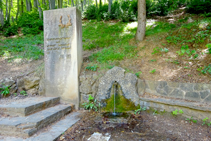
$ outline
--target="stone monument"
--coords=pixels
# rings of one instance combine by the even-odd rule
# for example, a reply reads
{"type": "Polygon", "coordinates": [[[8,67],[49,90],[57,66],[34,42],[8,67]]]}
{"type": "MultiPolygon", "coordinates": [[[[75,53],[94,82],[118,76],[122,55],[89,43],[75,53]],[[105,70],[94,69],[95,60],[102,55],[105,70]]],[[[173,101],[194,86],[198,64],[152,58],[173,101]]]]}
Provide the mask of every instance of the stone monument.
{"type": "Polygon", "coordinates": [[[75,104],[77,110],[79,106],[79,80],[78,78],[83,59],[82,56],[82,30],[81,13],[78,9],[74,7],[75,8],[67,8],[59,9],[44,11],[44,42],[45,64],[45,95],[55,97],[60,96],[62,101],[70,103],[75,104]]]}

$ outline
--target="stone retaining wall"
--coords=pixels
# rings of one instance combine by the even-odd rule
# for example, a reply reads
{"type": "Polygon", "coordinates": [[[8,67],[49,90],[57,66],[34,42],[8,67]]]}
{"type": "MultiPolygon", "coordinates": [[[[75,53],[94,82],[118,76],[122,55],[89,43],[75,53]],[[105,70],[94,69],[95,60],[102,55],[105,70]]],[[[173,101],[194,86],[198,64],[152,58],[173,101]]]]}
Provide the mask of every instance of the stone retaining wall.
{"type": "MultiPolygon", "coordinates": [[[[185,100],[195,101],[200,102],[204,102],[208,103],[211,102],[211,84],[197,83],[179,83],[175,82],[159,81],[154,81],[137,79],[137,78],[134,74],[130,73],[125,73],[125,70],[121,68],[122,69],[115,69],[120,67],[114,67],[114,68],[110,70],[102,77],[100,77],[93,72],[92,74],[88,74],[86,75],[85,71],[80,77],[80,102],[83,103],[88,101],[88,96],[89,94],[96,98],[98,97],[99,90],[104,89],[103,86],[104,82],[102,80],[103,85],[99,85],[99,83],[103,78],[105,76],[109,74],[107,73],[110,73],[109,78],[112,78],[112,80],[119,79],[116,74],[121,74],[123,70],[124,71],[124,75],[127,76],[132,76],[135,82],[132,83],[136,83],[135,86],[136,88],[132,91],[137,91],[134,93],[138,93],[139,97],[140,97],[145,93],[149,93],[153,95],[154,95],[177,98],[185,100]]],[[[131,83],[127,83],[127,86],[133,84],[131,83]]],[[[111,83],[114,81],[108,81],[111,83]]],[[[105,88],[106,86],[107,88],[107,82],[106,84],[105,88]]]]}
{"type": "Polygon", "coordinates": [[[137,87],[138,87],[139,95],[142,95],[144,91],[145,92],[156,95],[170,97],[177,98],[194,101],[201,102],[211,102],[211,92],[210,94],[211,88],[211,84],[195,83],[179,83],[175,82],[159,81],[150,81],[148,80],[144,81],[139,79],[137,87]]]}

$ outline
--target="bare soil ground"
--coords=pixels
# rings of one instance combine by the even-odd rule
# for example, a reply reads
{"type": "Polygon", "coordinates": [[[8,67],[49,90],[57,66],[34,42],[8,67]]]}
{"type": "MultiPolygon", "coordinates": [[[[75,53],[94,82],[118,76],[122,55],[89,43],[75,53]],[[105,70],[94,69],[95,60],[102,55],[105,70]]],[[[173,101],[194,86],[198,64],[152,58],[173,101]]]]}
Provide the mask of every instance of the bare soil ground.
{"type": "Polygon", "coordinates": [[[182,117],[177,116],[177,117],[170,115],[155,115],[150,112],[143,112],[139,115],[132,115],[128,119],[128,123],[123,123],[119,122],[119,123],[114,125],[105,118],[98,118],[102,116],[99,113],[85,112],[80,121],[76,123],[73,127],[69,128],[67,132],[56,141],[68,141],[72,140],[79,141],[84,141],[88,139],[94,133],[101,133],[104,135],[109,134],[111,136],[109,141],[115,141],[119,140],[123,141],[148,140],[159,140],[178,141],[182,141],[182,140],[186,141],[190,140],[197,141],[207,141],[211,140],[211,132],[210,128],[206,126],[202,126],[201,123],[190,123],[182,117]]]}

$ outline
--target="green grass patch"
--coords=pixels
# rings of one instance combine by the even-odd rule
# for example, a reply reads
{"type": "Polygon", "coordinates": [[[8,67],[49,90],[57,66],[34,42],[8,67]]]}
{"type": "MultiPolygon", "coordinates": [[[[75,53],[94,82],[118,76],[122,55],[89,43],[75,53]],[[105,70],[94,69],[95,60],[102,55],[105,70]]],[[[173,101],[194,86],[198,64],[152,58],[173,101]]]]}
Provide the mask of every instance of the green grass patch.
{"type": "Polygon", "coordinates": [[[0,56],[4,56],[9,58],[7,59],[14,59],[18,58],[27,59],[38,59],[44,55],[44,54],[43,50],[38,46],[43,46],[43,32],[40,34],[34,35],[20,36],[22,37],[12,38],[8,38],[4,40],[0,40],[0,43],[4,45],[0,47],[0,56]]]}

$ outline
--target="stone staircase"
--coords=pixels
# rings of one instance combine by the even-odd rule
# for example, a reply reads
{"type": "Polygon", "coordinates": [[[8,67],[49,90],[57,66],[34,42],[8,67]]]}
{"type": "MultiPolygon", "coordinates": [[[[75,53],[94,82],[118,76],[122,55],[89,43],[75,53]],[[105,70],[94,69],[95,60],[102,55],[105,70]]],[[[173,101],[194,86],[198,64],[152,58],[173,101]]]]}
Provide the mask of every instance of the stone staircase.
{"type": "Polygon", "coordinates": [[[80,119],[78,116],[80,113],[76,112],[72,112],[74,106],[62,104],[60,102],[60,97],[38,97],[36,98],[28,98],[21,101],[21,100],[7,104],[0,104],[0,141],[7,140],[13,141],[20,140],[20,141],[27,140],[25,141],[32,140],[40,140],[51,141],[57,138],[70,127],[74,124],[80,119]],[[48,126],[49,127],[49,131],[37,132],[48,126]]]}

